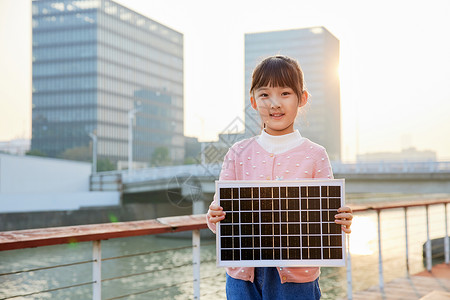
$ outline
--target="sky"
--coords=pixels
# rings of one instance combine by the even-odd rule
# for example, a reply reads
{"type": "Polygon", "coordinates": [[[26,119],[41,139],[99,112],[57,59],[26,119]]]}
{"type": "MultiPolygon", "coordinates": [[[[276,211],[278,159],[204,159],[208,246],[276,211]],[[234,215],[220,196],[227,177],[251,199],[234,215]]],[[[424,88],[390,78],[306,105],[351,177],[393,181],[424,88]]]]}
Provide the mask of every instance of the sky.
{"type": "MultiPolygon", "coordinates": [[[[449,87],[450,73],[450,0],[378,0],[310,1],[276,0],[217,1],[197,0],[190,1],[176,0],[153,1],[131,0],[116,0],[121,4],[184,34],[184,120],[185,135],[199,137],[200,141],[216,140],[218,135],[237,117],[243,118],[244,98],[249,96],[244,89],[244,34],[248,33],[321,26],[325,27],[340,40],[341,128],[342,156],[345,161],[352,161],[358,153],[397,151],[408,147],[436,151],[439,160],[450,160],[450,91],[449,87]]],[[[31,2],[27,0],[0,0],[0,141],[31,137],[31,2]]],[[[308,83],[308,74],[304,76],[308,83]]]]}

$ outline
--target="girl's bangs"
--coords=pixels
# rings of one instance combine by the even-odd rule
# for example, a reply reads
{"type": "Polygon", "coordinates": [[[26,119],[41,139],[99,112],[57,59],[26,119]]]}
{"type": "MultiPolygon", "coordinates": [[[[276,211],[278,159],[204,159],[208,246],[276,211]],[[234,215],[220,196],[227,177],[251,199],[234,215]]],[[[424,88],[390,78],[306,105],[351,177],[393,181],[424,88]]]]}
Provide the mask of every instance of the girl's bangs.
{"type": "Polygon", "coordinates": [[[254,79],[253,90],[263,87],[267,86],[272,87],[289,87],[293,89],[298,94],[298,86],[299,80],[297,75],[295,71],[292,66],[283,61],[272,61],[261,66],[254,75],[254,79]]]}

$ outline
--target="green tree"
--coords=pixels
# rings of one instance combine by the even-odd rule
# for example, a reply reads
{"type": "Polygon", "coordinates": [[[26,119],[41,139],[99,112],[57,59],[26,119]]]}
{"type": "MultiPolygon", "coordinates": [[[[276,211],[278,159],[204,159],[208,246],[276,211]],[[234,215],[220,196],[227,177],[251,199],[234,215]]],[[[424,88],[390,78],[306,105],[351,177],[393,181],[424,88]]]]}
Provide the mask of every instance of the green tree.
{"type": "Polygon", "coordinates": [[[150,163],[151,163],[152,166],[166,166],[171,164],[171,160],[169,156],[169,150],[167,147],[161,146],[162,147],[157,147],[152,154],[150,163]]]}
{"type": "Polygon", "coordinates": [[[107,158],[101,158],[97,160],[97,172],[107,171],[111,171],[116,169],[113,163],[107,158]]]}
{"type": "Polygon", "coordinates": [[[66,159],[68,160],[85,161],[87,162],[92,161],[92,153],[89,147],[85,146],[81,146],[83,147],[78,147],[67,149],[60,155],[60,158],[66,159]]]}
{"type": "Polygon", "coordinates": [[[195,158],[191,157],[187,157],[184,159],[184,163],[185,165],[196,164],[197,162],[197,160],[195,158]]]}
{"type": "Polygon", "coordinates": [[[33,149],[28,151],[27,150],[26,155],[33,156],[37,156],[46,157],[47,155],[41,151],[37,149],[33,149]]]}

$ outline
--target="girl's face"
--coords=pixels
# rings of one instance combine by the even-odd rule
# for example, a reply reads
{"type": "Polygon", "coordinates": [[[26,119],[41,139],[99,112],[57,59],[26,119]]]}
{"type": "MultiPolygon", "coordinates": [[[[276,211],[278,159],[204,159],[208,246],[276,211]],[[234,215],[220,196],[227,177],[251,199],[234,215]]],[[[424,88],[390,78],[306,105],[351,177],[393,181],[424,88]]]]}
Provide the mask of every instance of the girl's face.
{"type": "Polygon", "coordinates": [[[278,136],[294,132],[294,122],[297,115],[298,109],[306,104],[308,95],[305,90],[299,99],[296,93],[290,87],[262,87],[255,90],[254,95],[255,98],[251,97],[251,102],[254,109],[258,110],[262,121],[266,126],[265,130],[268,134],[278,136]]]}

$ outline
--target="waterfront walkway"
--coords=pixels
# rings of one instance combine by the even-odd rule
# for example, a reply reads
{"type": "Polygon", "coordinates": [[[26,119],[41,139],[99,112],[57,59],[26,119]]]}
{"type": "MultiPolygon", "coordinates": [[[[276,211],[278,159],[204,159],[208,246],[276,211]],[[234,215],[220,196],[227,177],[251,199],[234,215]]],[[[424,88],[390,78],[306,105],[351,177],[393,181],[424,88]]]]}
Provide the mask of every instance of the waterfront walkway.
{"type": "Polygon", "coordinates": [[[358,291],[353,293],[353,300],[376,300],[380,299],[384,300],[403,299],[440,300],[450,300],[450,266],[444,263],[444,264],[435,265],[430,272],[426,271],[421,272],[408,277],[400,278],[395,279],[385,284],[384,289],[384,293],[381,292],[379,286],[374,286],[366,290],[358,291]]]}

